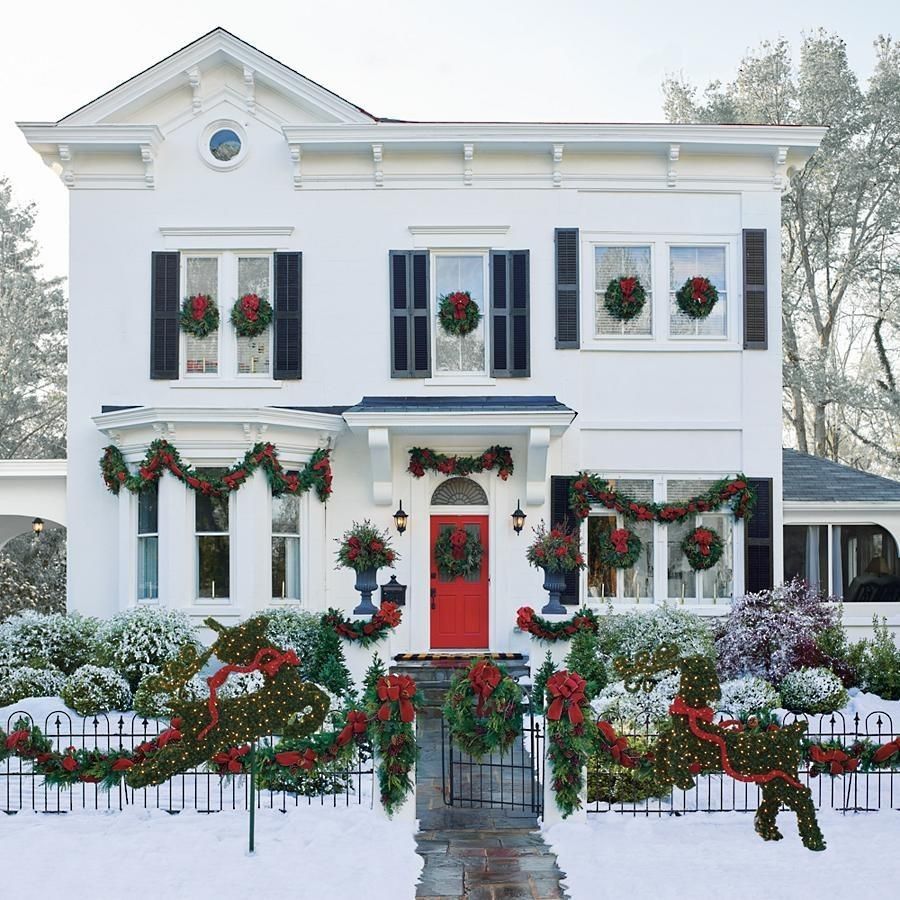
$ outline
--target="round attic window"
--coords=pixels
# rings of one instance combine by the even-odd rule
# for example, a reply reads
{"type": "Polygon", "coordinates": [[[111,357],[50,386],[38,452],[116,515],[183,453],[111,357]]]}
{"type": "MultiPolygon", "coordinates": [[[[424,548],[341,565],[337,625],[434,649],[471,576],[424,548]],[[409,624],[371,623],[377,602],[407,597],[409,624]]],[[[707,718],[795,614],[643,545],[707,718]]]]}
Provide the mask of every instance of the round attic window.
{"type": "Polygon", "coordinates": [[[226,128],[216,130],[210,138],[209,147],[210,152],[215,159],[221,162],[229,162],[240,154],[242,146],[241,138],[234,130],[226,128]]]}
{"type": "Polygon", "coordinates": [[[210,167],[219,170],[230,170],[243,163],[248,154],[247,140],[244,128],[235,121],[227,120],[218,120],[208,124],[199,137],[199,149],[203,159],[210,167]]]}

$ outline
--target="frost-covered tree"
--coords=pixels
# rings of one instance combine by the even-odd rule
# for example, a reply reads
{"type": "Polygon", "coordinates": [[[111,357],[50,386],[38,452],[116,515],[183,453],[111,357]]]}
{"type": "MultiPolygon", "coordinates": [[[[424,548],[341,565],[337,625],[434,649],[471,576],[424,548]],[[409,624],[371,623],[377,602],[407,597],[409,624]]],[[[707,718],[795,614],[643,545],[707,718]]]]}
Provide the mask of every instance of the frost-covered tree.
{"type": "Polygon", "coordinates": [[[45,613],[65,612],[66,599],[66,533],[64,529],[45,530],[38,540],[30,533],[13,538],[0,551],[0,619],[21,609],[29,608],[45,613]]]}
{"type": "Polygon", "coordinates": [[[66,304],[61,279],[42,278],[38,257],[38,246],[34,237],[35,207],[15,205],[9,181],[0,178],[0,458],[59,457],[65,455],[66,374],[66,304]]]}
{"type": "Polygon", "coordinates": [[[40,608],[41,602],[41,596],[38,590],[26,577],[16,562],[7,556],[0,554],[0,621],[24,610],[36,610],[40,608]]]}
{"type": "Polygon", "coordinates": [[[793,173],[783,200],[783,275],[784,411],[786,424],[798,449],[863,466],[877,463],[888,472],[900,473],[900,400],[889,360],[900,343],[900,74],[900,45],[885,36],[875,41],[875,66],[867,84],[861,85],[848,62],[845,44],[835,35],[819,31],[805,38],[795,67],[787,41],[766,42],[743,59],[732,82],[709,84],[702,96],[685,79],[670,77],[663,83],[668,121],[829,125],[820,148],[802,170],[793,173]]]}

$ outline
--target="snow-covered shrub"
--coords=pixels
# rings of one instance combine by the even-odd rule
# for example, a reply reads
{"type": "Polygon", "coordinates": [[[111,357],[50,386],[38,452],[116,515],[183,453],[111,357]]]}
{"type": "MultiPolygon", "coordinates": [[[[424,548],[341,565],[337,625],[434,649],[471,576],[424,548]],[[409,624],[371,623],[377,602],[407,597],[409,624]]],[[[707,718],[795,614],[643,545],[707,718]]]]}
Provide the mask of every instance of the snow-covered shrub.
{"type": "Polygon", "coordinates": [[[269,608],[262,614],[270,619],[267,635],[274,646],[283,650],[294,650],[300,659],[302,668],[312,664],[321,635],[321,615],[305,611],[286,608],[269,608]]]}
{"type": "Polygon", "coordinates": [[[623,681],[614,682],[606,686],[592,702],[591,706],[598,718],[612,723],[618,731],[643,730],[649,725],[657,727],[669,719],[669,708],[676,696],[680,680],[679,673],[670,673],[660,679],[649,693],[642,690],[632,693],[627,691],[623,681]]]}
{"type": "MultiPolygon", "coordinates": [[[[217,691],[217,696],[222,699],[229,699],[253,694],[260,690],[265,684],[265,678],[261,672],[255,671],[248,673],[233,673],[229,675],[226,681],[217,691]]],[[[204,699],[209,693],[208,686],[204,683],[204,699]]]]}
{"type": "MultiPolygon", "coordinates": [[[[154,690],[148,675],[143,679],[134,694],[133,701],[134,712],[148,719],[169,719],[172,715],[170,694],[164,691],[154,690]]],[[[205,678],[199,675],[195,675],[181,688],[180,693],[186,701],[206,701],[209,695],[209,689],[205,678]]]]}
{"type": "Polygon", "coordinates": [[[110,668],[88,664],[80,667],[66,679],[62,687],[60,694],[67,706],[82,716],[89,716],[113,710],[126,710],[130,708],[132,700],[132,693],[128,682],[114,670],[110,668]]]}
{"type": "Polygon", "coordinates": [[[65,679],[65,674],[56,669],[21,666],[14,669],[6,669],[0,670],[0,707],[9,705],[29,697],[50,697],[59,695],[65,679]]]}
{"type": "Polygon", "coordinates": [[[701,618],[691,612],[667,605],[661,605],[644,612],[633,611],[623,614],[600,617],[600,652],[605,657],[611,679],[618,677],[611,665],[618,656],[631,657],[640,652],[654,652],[662,644],[674,645],[682,656],[696,655],[713,656],[713,636],[711,630],[701,618]]]}
{"type": "Polygon", "coordinates": [[[196,643],[193,629],[187,615],[183,611],[156,607],[138,607],[120,613],[101,624],[98,634],[99,658],[103,664],[113,668],[126,678],[131,686],[136,687],[145,676],[157,671],[163,663],[177,656],[183,646],[196,643]]]}
{"type": "Polygon", "coordinates": [[[736,678],[746,674],[759,676],[777,685],[795,667],[798,648],[816,640],[817,635],[838,623],[840,613],[822,593],[797,578],[772,590],[744,596],[735,600],[727,618],[717,630],[716,645],[719,672],[726,678],[736,678]]]}
{"type": "Polygon", "coordinates": [[[803,668],[787,674],[780,685],[781,702],[784,708],[796,713],[818,714],[832,712],[844,706],[848,700],[847,692],[839,678],[827,668],[803,668]]]}
{"type": "Polygon", "coordinates": [[[0,664],[11,667],[26,666],[37,668],[56,668],[68,674],[92,659],[96,652],[97,619],[57,613],[47,614],[27,610],[0,622],[0,664]]]}
{"type": "Polygon", "coordinates": [[[778,708],[780,704],[779,693],[772,684],[765,680],[756,676],[745,676],[721,684],[721,698],[716,704],[716,708],[727,712],[737,717],[741,718],[749,714],[772,710],[778,708]]]}

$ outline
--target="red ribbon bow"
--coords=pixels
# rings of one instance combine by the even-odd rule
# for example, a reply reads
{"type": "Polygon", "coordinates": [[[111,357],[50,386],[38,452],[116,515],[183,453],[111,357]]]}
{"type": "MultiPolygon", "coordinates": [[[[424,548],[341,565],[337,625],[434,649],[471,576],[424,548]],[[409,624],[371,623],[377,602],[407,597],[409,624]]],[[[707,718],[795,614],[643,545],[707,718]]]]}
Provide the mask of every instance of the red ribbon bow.
{"type": "Polygon", "coordinates": [[[621,278],[619,283],[624,302],[632,302],[632,296],[636,288],[637,279],[633,277],[628,277],[624,278],[621,278]]]}
{"type": "Polygon", "coordinates": [[[379,622],[392,628],[396,627],[400,624],[402,615],[398,606],[390,601],[384,601],[376,612],[373,618],[379,622]]]}
{"type": "Polygon", "coordinates": [[[454,319],[461,320],[465,318],[466,314],[466,308],[471,301],[469,295],[464,292],[454,292],[449,297],[450,302],[454,307],[454,319]]]}
{"type": "Polygon", "coordinates": [[[630,536],[630,532],[626,529],[616,529],[610,533],[610,540],[615,550],[618,554],[623,555],[628,552],[628,543],[630,536]]]}
{"type": "Polygon", "coordinates": [[[467,676],[477,699],[476,716],[481,717],[483,713],[484,704],[499,685],[502,677],[500,670],[488,660],[481,660],[474,665],[467,676]]]}
{"type": "Polygon", "coordinates": [[[523,630],[529,630],[533,622],[534,610],[530,607],[522,607],[517,610],[517,627],[523,630]]]}
{"type": "Polygon", "coordinates": [[[412,699],[416,692],[416,685],[411,677],[404,675],[388,675],[380,678],[377,684],[377,695],[382,704],[377,714],[379,719],[387,722],[391,716],[391,703],[399,703],[401,722],[410,723],[415,720],[415,711],[412,699]]]}
{"type": "Polygon", "coordinates": [[[114,762],[111,768],[114,771],[121,771],[126,770],[134,766],[134,761],[127,758],[120,758],[114,762]]]}
{"type": "Polygon", "coordinates": [[[698,276],[691,279],[692,300],[702,303],[706,303],[708,299],[706,295],[710,287],[710,282],[704,277],[698,276]]]}
{"type": "Polygon", "coordinates": [[[356,735],[365,734],[368,724],[368,718],[365,712],[355,710],[348,713],[346,725],[338,735],[337,743],[342,746],[350,742],[356,735]]]}
{"type": "Polygon", "coordinates": [[[810,757],[816,763],[827,766],[831,775],[839,775],[855,771],[859,764],[859,759],[851,756],[840,749],[824,750],[819,745],[812,745],[810,749],[810,757]]]}
{"type": "Polygon", "coordinates": [[[451,552],[452,557],[457,560],[461,560],[465,554],[465,549],[468,539],[468,534],[462,526],[457,526],[450,536],[451,552]]]}
{"type": "Polygon", "coordinates": [[[242,297],[240,301],[242,312],[249,321],[256,321],[258,317],[258,313],[260,305],[260,298],[255,294],[247,294],[242,297]]]}
{"type": "Polygon", "coordinates": [[[889,759],[896,754],[900,754],[900,738],[896,739],[883,745],[875,751],[872,757],[873,761],[877,763],[881,763],[889,759]]]}
{"type": "Polygon", "coordinates": [[[300,767],[309,772],[315,765],[318,758],[316,752],[311,748],[307,748],[304,752],[294,751],[286,751],[275,754],[275,758],[279,765],[287,767],[300,767]]]}
{"type": "Polygon", "coordinates": [[[713,533],[707,529],[701,528],[697,528],[694,532],[692,537],[698,548],[701,555],[709,557],[711,545],[714,539],[713,533]]]}
{"type": "Polygon", "coordinates": [[[199,321],[203,319],[209,306],[209,299],[204,295],[196,295],[191,297],[191,311],[192,317],[195,321],[199,321]]]}
{"type": "Polygon", "coordinates": [[[196,740],[200,741],[217,725],[219,718],[217,691],[225,682],[231,673],[247,673],[259,671],[268,677],[274,677],[284,665],[298,666],[300,661],[295,652],[291,650],[283,652],[271,647],[267,647],[259,650],[250,664],[243,666],[232,664],[225,665],[207,679],[210,691],[208,706],[210,713],[210,723],[198,733],[196,740]]]}
{"type": "Polygon", "coordinates": [[[627,768],[634,768],[638,761],[628,751],[628,742],[626,738],[617,735],[612,725],[605,721],[598,721],[596,725],[607,745],[605,749],[617,764],[627,768]]]}
{"type": "Polygon", "coordinates": [[[156,739],[156,744],[159,749],[163,748],[169,743],[181,740],[183,736],[180,729],[182,724],[180,718],[173,718],[170,723],[170,727],[158,735],[156,739]]]}
{"type": "Polygon", "coordinates": [[[570,723],[576,725],[582,723],[584,718],[580,705],[585,702],[584,690],[586,686],[586,680],[576,673],[570,673],[564,669],[553,674],[546,683],[546,688],[553,699],[547,711],[547,718],[553,721],[561,720],[563,712],[567,712],[570,723]]]}
{"type": "Polygon", "coordinates": [[[244,745],[240,747],[233,747],[228,750],[217,753],[212,757],[212,761],[219,766],[220,774],[230,773],[233,774],[240,774],[243,770],[243,759],[250,751],[250,745],[244,745]]]}
{"type": "Polygon", "coordinates": [[[7,750],[18,751],[21,745],[26,744],[30,736],[30,731],[26,729],[20,729],[9,734],[5,743],[7,750]]]}

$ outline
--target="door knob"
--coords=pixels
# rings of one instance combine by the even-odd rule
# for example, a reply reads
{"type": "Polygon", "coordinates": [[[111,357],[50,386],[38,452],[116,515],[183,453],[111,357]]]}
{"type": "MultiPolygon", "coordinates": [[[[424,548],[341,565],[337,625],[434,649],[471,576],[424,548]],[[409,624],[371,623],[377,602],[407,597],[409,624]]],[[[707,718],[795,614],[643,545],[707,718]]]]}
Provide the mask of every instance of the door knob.
{"type": "Polygon", "coordinates": [[[437,592],[436,588],[432,588],[430,592],[431,602],[431,608],[433,611],[436,607],[436,598],[437,592]]]}

